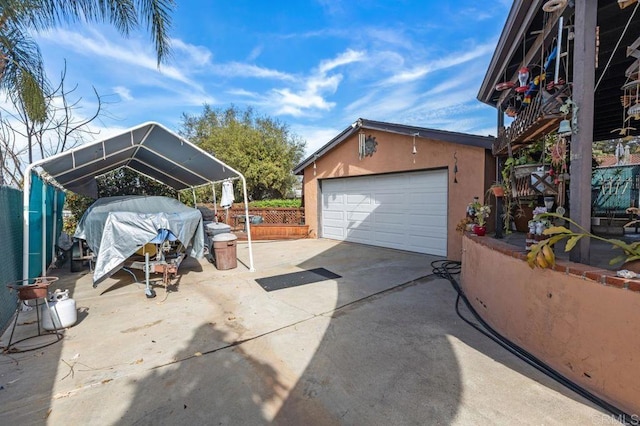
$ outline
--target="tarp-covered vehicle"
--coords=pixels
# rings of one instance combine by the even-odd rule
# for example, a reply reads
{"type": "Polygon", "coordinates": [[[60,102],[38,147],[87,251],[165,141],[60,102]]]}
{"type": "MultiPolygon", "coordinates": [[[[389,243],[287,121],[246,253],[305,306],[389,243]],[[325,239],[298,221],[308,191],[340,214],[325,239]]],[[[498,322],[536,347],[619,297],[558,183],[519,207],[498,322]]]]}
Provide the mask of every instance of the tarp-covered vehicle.
{"type": "MultiPolygon", "coordinates": [[[[169,279],[177,273],[177,269],[186,255],[198,258],[203,258],[204,244],[203,219],[200,211],[185,205],[176,199],[160,196],[119,196],[100,198],[89,207],[79,222],[74,237],[78,240],[74,253],[83,252],[77,249],[84,241],[95,257],[95,266],[93,276],[94,287],[123,267],[144,270],[146,278],[146,293],[149,298],[155,296],[155,292],[150,288],[148,273],[163,273],[163,280],[166,286],[169,279]]],[[[72,256],[72,266],[82,259],[72,256]]]]}

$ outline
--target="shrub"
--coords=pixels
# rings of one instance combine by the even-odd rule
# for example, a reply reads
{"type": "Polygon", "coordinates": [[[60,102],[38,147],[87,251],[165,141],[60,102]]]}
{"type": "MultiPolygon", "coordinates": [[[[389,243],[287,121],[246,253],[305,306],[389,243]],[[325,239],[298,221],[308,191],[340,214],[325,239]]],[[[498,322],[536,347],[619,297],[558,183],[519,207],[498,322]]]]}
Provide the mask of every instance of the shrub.
{"type": "Polygon", "coordinates": [[[263,200],[253,201],[248,204],[250,208],[301,208],[301,199],[273,199],[271,200],[263,200]]]}

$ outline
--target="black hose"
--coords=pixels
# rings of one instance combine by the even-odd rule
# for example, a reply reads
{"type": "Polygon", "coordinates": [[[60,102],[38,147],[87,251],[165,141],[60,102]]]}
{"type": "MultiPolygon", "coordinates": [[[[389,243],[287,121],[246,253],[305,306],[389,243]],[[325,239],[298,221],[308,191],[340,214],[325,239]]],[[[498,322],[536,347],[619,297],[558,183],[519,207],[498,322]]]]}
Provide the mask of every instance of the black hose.
{"type": "Polygon", "coordinates": [[[619,421],[624,424],[632,424],[633,419],[637,419],[637,416],[632,416],[593,394],[587,390],[564,376],[526,350],[512,342],[500,334],[487,323],[482,318],[473,307],[467,298],[456,280],[453,276],[461,272],[461,262],[446,260],[438,260],[432,262],[433,273],[438,277],[446,279],[450,282],[457,293],[456,304],[456,312],[461,319],[492,340],[511,353],[517,356],[530,365],[564,386],[610,413],[619,421]],[[480,324],[479,325],[464,317],[460,311],[460,300],[462,300],[468,309],[480,324]]]}

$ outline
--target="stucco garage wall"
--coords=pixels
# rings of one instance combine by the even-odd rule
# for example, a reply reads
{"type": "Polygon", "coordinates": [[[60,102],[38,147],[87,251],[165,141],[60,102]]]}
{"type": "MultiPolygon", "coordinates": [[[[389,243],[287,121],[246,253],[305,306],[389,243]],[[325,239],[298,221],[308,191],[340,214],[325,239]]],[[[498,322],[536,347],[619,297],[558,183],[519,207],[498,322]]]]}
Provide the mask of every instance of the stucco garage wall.
{"type": "Polygon", "coordinates": [[[477,312],[498,332],[536,356],[566,377],[630,414],[640,414],[640,324],[637,317],[640,310],[640,290],[615,287],[617,280],[610,280],[593,267],[567,262],[559,262],[555,270],[530,269],[525,259],[526,255],[512,246],[511,253],[504,243],[489,237],[464,236],[463,244],[461,285],[466,296],[477,312]]]}
{"type": "Polygon", "coordinates": [[[319,180],[336,177],[360,176],[374,174],[448,168],[448,233],[447,258],[460,260],[461,250],[461,235],[456,232],[455,228],[460,219],[465,216],[468,203],[476,196],[482,197],[490,182],[487,177],[492,169],[490,164],[492,160],[484,148],[463,145],[422,138],[416,138],[417,155],[412,155],[413,137],[380,131],[366,130],[366,136],[373,135],[378,143],[376,152],[370,157],[358,159],[358,137],[356,133],[317,160],[314,174],[313,164],[304,169],[305,218],[310,230],[310,236],[319,237],[319,180]],[[457,183],[454,183],[454,176],[453,172],[455,163],[454,152],[458,160],[457,183]]]}

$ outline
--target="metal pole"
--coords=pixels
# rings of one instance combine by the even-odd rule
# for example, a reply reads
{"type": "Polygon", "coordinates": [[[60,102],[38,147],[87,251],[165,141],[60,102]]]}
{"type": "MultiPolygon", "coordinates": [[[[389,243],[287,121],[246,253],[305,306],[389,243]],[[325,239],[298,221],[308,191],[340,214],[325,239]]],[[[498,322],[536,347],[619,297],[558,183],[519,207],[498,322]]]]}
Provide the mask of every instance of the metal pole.
{"type": "Polygon", "coordinates": [[[251,237],[251,232],[249,220],[248,203],[248,198],[247,191],[246,180],[244,176],[240,174],[243,184],[243,188],[245,211],[245,221],[246,227],[247,237],[249,252],[250,272],[254,272],[255,270],[253,262],[252,244],[251,237]]]}
{"type": "Polygon", "coordinates": [[[557,48],[556,57],[554,77],[554,84],[558,84],[560,66],[560,62],[562,50],[563,23],[563,18],[562,16],[559,18],[558,25],[557,48]]]}
{"type": "Polygon", "coordinates": [[[47,268],[46,261],[46,255],[47,245],[46,241],[47,231],[47,205],[46,207],[47,189],[44,180],[42,181],[42,185],[41,218],[42,229],[41,236],[41,276],[45,276],[47,268]]]}
{"type": "Polygon", "coordinates": [[[214,213],[215,217],[215,222],[217,222],[217,204],[215,188],[215,184],[213,182],[211,183],[213,195],[214,213]]]}
{"type": "Polygon", "coordinates": [[[26,168],[24,176],[23,201],[23,265],[22,284],[28,284],[29,278],[29,242],[30,220],[30,203],[31,179],[31,174],[32,166],[30,163],[26,168]]]}
{"type": "Polygon", "coordinates": [[[54,189],[53,209],[52,224],[52,241],[51,245],[52,255],[52,264],[56,257],[56,252],[55,248],[56,244],[57,226],[57,202],[58,190],[54,189]]]}

